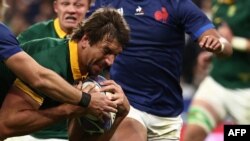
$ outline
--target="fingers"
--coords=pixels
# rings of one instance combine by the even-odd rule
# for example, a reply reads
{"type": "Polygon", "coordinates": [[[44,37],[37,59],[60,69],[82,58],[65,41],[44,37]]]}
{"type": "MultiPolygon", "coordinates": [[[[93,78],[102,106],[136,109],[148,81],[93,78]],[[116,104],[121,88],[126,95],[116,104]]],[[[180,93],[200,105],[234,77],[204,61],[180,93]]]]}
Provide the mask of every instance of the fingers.
{"type": "Polygon", "coordinates": [[[217,53],[221,51],[221,44],[219,40],[219,38],[212,36],[204,36],[199,43],[200,47],[206,50],[211,52],[215,52],[217,53]]]}
{"type": "Polygon", "coordinates": [[[108,112],[112,112],[116,113],[117,111],[117,104],[115,102],[111,101],[107,103],[109,104],[105,107],[104,106],[104,111],[108,112]]]}
{"type": "MultiPolygon", "coordinates": [[[[102,109],[98,112],[102,112],[104,116],[109,117],[110,115],[106,113],[112,112],[114,113],[118,113],[118,112],[122,114],[124,113],[128,113],[129,105],[129,103],[120,85],[119,85],[112,80],[108,80],[101,82],[102,88],[101,86],[100,92],[105,92],[105,95],[101,95],[105,97],[105,99],[102,99],[103,105],[101,108],[102,109]]],[[[98,103],[94,104],[97,105],[97,104],[98,103]]],[[[99,94],[98,97],[100,96],[99,94]]]]}
{"type": "Polygon", "coordinates": [[[89,94],[91,94],[91,99],[90,103],[89,108],[93,108],[91,109],[99,111],[112,112],[117,112],[117,104],[110,100],[106,95],[102,94],[99,93],[101,92],[96,91],[89,94]]]}
{"type": "Polygon", "coordinates": [[[113,93],[118,93],[123,92],[121,86],[116,83],[112,80],[108,80],[101,82],[102,88],[99,90],[104,92],[107,91],[113,93]]]}
{"type": "Polygon", "coordinates": [[[80,90],[82,89],[82,81],[78,81],[74,83],[73,86],[80,90]]]}
{"type": "Polygon", "coordinates": [[[82,84],[81,90],[84,92],[88,93],[92,91],[94,88],[95,90],[96,85],[94,83],[90,82],[86,82],[82,84]]]}

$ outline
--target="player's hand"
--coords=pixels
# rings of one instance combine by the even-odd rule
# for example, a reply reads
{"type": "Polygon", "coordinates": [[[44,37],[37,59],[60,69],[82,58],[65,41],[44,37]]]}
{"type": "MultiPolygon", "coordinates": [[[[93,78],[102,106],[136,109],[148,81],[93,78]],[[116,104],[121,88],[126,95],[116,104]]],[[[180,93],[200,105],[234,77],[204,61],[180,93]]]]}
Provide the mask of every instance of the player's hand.
{"type": "Polygon", "coordinates": [[[118,85],[115,81],[111,80],[108,80],[101,82],[102,88],[99,90],[103,92],[108,92],[112,93],[109,97],[118,107],[118,113],[117,111],[116,116],[120,116],[124,117],[128,114],[130,107],[130,105],[127,98],[124,93],[120,85],[118,85]]]}
{"type": "Polygon", "coordinates": [[[109,118],[109,112],[114,112],[115,114],[118,110],[117,109],[117,104],[116,104],[105,95],[101,93],[99,89],[96,89],[95,85],[94,84],[90,84],[85,87],[82,88],[82,91],[87,93],[91,94],[91,100],[89,105],[88,108],[89,113],[97,117],[102,117],[104,116],[109,118]]]}
{"type": "Polygon", "coordinates": [[[222,47],[220,40],[219,42],[219,38],[212,35],[205,35],[207,36],[203,36],[202,38],[199,42],[199,46],[204,49],[210,52],[217,53],[221,53],[221,49],[222,51],[221,47],[222,47]]]}

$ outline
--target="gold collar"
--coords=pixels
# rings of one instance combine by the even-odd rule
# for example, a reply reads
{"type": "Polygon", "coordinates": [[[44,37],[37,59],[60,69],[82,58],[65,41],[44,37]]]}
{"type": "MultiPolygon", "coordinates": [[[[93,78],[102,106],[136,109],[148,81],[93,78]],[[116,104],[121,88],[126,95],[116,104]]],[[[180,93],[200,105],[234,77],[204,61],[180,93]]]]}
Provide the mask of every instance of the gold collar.
{"type": "Polygon", "coordinates": [[[89,73],[82,75],[80,71],[78,59],[77,44],[75,41],[71,40],[69,40],[69,46],[70,56],[70,60],[71,68],[74,80],[80,80],[87,79],[85,78],[89,75],[87,74],[89,73]]]}
{"type": "Polygon", "coordinates": [[[67,33],[62,30],[60,26],[59,20],[57,17],[54,21],[54,27],[57,34],[61,39],[66,37],[67,33]]]}

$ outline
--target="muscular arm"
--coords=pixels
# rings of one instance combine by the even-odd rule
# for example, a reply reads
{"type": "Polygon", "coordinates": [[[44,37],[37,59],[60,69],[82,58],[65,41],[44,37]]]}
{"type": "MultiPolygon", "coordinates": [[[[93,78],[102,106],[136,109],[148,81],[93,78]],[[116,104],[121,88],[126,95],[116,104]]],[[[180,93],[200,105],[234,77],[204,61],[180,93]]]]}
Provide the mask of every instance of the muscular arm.
{"type": "Polygon", "coordinates": [[[77,116],[85,114],[86,111],[82,108],[81,107],[68,104],[62,104],[62,105],[44,110],[39,110],[40,105],[34,100],[29,96],[23,93],[20,89],[13,86],[7,95],[5,100],[1,108],[0,115],[0,140],[2,137],[2,139],[13,136],[28,134],[43,128],[54,123],[66,118],[71,117],[77,116]]]}
{"type": "Polygon", "coordinates": [[[41,91],[48,95],[48,96],[61,102],[69,103],[74,104],[78,104],[81,98],[81,91],[78,90],[69,84],[62,78],[59,75],[52,71],[43,67],[37,63],[37,62],[24,52],[19,52],[6,60],[5,63],[17,76],[27,83],[32,87],[41,91]]]}
{"type": "Polygon", "coordinates": [[[231,55],[233,51],[232,50],[231,44],[224,38],[221,36],[219,34],[215,29],[209,29],[202,34],[198,40],[200,47],[210,52],[212,52],[216,54],[218,56],[223,57],[227,57],[231,55]],[[224,45],[224,49],[222,49],[223,47],[224,45]]]}

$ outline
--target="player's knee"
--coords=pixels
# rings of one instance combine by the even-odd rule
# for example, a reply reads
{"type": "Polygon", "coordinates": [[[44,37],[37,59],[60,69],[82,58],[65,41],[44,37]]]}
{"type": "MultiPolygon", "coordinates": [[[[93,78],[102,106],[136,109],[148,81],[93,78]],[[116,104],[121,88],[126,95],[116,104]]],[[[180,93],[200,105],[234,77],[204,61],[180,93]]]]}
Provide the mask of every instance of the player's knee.
{"type": "Polygon", "coordinates": [[[189,109],[188,120],[188,122],[186,123],[190,124],[195,125],[206,131],[207,133],[212,131],[216,125],[216,121],[209,111],[202,107],[196,106],[194,106],[189,109]]]}
{"type": "Polygon", "coordinates": [[[207,134],[207,133],[202,127],[198,125],[194,125],[190,124],[191,125],[187,125],[186,129],[184,131],[183,141],[202,141],[206,138],[207,134]]]}

